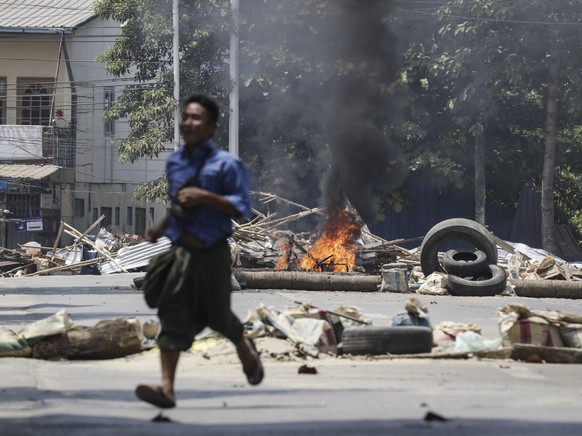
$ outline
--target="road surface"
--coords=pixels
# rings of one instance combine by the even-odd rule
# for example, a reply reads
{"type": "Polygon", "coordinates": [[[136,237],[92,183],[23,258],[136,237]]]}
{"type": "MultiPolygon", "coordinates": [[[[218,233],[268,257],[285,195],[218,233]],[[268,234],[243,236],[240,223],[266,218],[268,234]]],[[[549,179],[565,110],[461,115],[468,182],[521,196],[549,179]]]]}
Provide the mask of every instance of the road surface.
{"type": "MultiPolygon", "coordinates": [[[[167,435],[375,434],[428,435],[582,434],[580,366],[576,365],[532,364],[503,360],[376,360],[336,358],[278,361],[263,353],[266,377],[261,385],[253,388],[246,383],[240,366],[227,346],[223,354],[206,359],[199,353],[184,354],[178,368],[177,387],[178,408],[163,413],[164,421],[153,421],[160,411],[135,399],[133,391],[137,383],[155,383],[159,376],[159,354],[154,350],[124,358],[101,361],[48,361],[8,358],[0,359],[0,435],[167,435]],[[316,368],[316,375],[297,374],[303,363],[316,368]],[[446,420],[425,420],[430,413],[446,420]]],[[[74,322],[83,325],[94,325],[98,320],[132,316],[144,321],[155,317],[155,312],[146,306],[140,293],[131,287],[132,279],[142,274],[117,274],[106,276],[60,276],[0,279],[0,318],[4,329],[15,329],[65,308],[74,322]]],[[[402,311],[408,295],[385,293],[326,292],[278,290],[245,290],[233,294],[234,311],[242,317],[261,303],[281,309],[297,300],[332,310],[341,304],[355,306],[376,325],[389,325],[392,315],[402,311]]],[[[444,321],[473,322],[480,326],[485,337],[498,337],[496,308],[511,303],[520,303],[535,309],[555,309],[582,314],[582,300],[534,299],[514,297],[494,297],[482,298],[417,296],[428,305],[432,325],[444,321]]]]}

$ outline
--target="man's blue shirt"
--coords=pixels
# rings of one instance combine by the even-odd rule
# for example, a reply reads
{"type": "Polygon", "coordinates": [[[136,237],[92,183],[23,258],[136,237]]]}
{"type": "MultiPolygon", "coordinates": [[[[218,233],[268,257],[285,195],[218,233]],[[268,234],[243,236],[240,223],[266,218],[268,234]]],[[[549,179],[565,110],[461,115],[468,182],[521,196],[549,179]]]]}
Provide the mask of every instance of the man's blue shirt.
{"type": "MultiPolygon", "coordinates": [[[[207,156],[200,170],[198,179],[201,188],[223,196],[231,203],[241,216],[248,218],[251,216],[250,201],[248,193],[248,183],[244,166],[240,160],[229,153],[215,147],[211,143],[207,142],[197,147],[190,155],[183,145],[178,151],[171,154],[166,163],[169,195],[171,199],[175,198],[178,192],[195,174],[196,169],[201,161],[207,156]]],[[[169,223],[165,233],[172,243],[179,243],[184,230],[192,234],[206,246],[211,246],[224,240],[232,234],[231,217],[227,214],[207,205],[196,206],[196,215],[192,220],[184,221],[170,214],[169,223]]]]}

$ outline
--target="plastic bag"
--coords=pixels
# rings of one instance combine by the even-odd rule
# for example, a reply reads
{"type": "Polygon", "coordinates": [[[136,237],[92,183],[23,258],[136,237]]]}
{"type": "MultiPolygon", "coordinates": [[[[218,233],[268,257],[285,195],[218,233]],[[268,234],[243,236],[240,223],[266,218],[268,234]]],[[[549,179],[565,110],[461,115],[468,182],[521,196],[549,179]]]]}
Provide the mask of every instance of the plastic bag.
{"type": "Polygon", "coordinates": [[[73,324],[68,314],[65,309],[62,309],[55,314],[48,317],[32,323],[26,326],[18,332],[18,336],[25,342],[30,345],[31,345],[39,341],[44,337],[58,334],[62,334],[68,331],[73,324]]]}
{"type": "Polygon", "coordinates": [[[12,331],[0,331],[0,357],[31,357],[32,353],[32,349],[27,345],[25,341],[18,337],[16,333],[12,331]]]}
{"type": "Polygon", "coordinates": [[[425,281],[420,287],[416,292],[420,294],[431,295],[449,295],[447,284],[447,275],[443,273],[435,271],[428,276],[425,281]]]}
{"type": "Polygon", "coordinates": [[[470,352],[488,350],[493,350],[499,348],[501,345],[501,337],[490,341],[479,334],[473,331],[466,331],[456,335],[454,351],[457,352],[470,352]]]}

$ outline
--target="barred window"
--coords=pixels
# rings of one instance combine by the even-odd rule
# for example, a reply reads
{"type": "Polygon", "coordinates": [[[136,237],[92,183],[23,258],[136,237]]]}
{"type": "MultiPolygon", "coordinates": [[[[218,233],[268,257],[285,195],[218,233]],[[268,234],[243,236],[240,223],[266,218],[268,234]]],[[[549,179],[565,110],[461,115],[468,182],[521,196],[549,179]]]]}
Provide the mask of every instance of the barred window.
{"type": "MultiPolygon", "coordinates": [[[[104,109],[106,110],[110,108],[113,104],[115,100],[115,95],[114,88],[104,88],[104,109]]],[[[115,132],[115,121],[105,121],[104,124],[104,134],[107,136],[114,136],[115,132]]]]}
{"type": "Polygon", "coordinates": [[[6,124],[6,103],[7,85],[7,81],[5,77],[0,77],[0,124],[6,124]]]}
{"type": "Polygon", "coordinates": [[[48,126],[50,123],[50,113],[52,86],[49,86],[51,79],[18,79],[18,123],[22,125],[41,125],[48,126]]]}

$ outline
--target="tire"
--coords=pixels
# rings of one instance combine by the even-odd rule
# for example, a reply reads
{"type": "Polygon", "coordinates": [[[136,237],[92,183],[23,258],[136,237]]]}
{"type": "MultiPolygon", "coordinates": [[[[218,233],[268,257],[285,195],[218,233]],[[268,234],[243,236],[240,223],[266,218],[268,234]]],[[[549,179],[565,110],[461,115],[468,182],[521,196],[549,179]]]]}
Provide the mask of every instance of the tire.
{"type": "Polygon", "coordinates": [[[470,251],[450,250],[445,253],[443,260],[443,269],[449,274],[461,277],[465,277],[474,276],[487,271],[489,265],[486,254],[480,250],[470,251]]]}
{"type": "Polygon", "coordinates": [[[506,286],[507,278],[504,270],[500,267],[496,265],[489,265],[488,270],[484,273],[472,279],[464,278],[449,274],[447,277],[450,295],[463,296],[493,296],[502,292],[506,286]]]}
{"type": "Polygon", "coordinates": [[[143,277],[137,277],[133,279],[133,282],[136,288],[138,289],[142,289],[144,284],[145,276],[143,277]]]}
{"type": "Polygon", "coordinates": [[[432,227],[423,239],[421,246],[421,267],[424,275],[427,276],[436,271],[440,272],[444,272],[443,268],[440,264],[438,258],[438,253],[443,245],[448,242],[456,240],[462,240],[470,243],[474,245],[476,249],[483,251],[486,255],[489,264],[497,264],[498,254],[495,242],[490,232],[482,225],[472,220],[461,218],[453,218],[441,222],[432,227]]]}
{"type": "Polygon", "coordinates": [[[363,327],[353,327],[345,329],[342,336],[342,352],[345,354],[360,355],[365,354],[371,355],[390,354],[407,354],[426,353],[431,352],[433,342],[431,329],[427,327],[408,326],[388,327],[381,327],[365,326],[363,327]]]}

